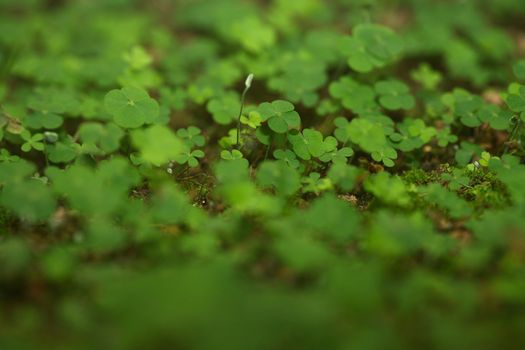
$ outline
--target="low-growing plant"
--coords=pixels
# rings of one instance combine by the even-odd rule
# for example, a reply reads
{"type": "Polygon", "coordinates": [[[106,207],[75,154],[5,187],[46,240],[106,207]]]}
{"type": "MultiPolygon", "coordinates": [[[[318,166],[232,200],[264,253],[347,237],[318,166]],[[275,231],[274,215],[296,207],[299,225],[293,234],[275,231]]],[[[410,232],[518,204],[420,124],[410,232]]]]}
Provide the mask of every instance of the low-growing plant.
{"type": "Polygon", "coordinates": [[[522,269],[525,256],[525,65],[523,44],[525,12],[522,0],[481,1],[235,0],[150,1],[142,0],[2,0],[0,8],[0,349],[256,349],[524,349],[525,280],[522,269]]]}

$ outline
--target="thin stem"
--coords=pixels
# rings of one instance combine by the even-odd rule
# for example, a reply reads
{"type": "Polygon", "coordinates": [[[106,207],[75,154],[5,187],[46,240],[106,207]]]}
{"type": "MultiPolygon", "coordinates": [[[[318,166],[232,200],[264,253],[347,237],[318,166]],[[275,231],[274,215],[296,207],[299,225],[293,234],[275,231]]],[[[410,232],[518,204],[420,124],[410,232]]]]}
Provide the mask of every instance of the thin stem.
{"type": "Polygon", "coordinates": [[[241,119],[244,108],[245,98],[247,93],[251,86],[253,78],[253,74],[249,74],[245,82],[245,88],[242,94],[241,99],[241,104],[237,122],[237,131],[236,148],[240,150],[240,144],[241,124],[241,119]]]}
{"type": "Polygon", "coordinates": [[[239,149],[240,147],[240,143],[241,123],[241,117],[244,109],[244,105],[245,97],[249,88],[250,87],[246,87],[243,92],[241,98],[241,102],[240,111],[238,116],[237,125],[237,131],[236,148],[239,149]]]}
{"type": "Polygon", "coordinates": [[[45,158],[46,168],[49,167],[48,149],[47,145],[47,142],[44,138],[44,153],[43,151],[45,158]]]}
{"type": "Polygon", "coordinates": [[[271,143],[269,143],[266,149],[264,160],[266,161],[268,157],[271,146],[271,143]]]}
{"type": "Polygon", "coordinates": [[[521,120],[519,119],[518,118],[514,126],[509,135],[507,142],[505,142],[505,145],[502,156],[503,155],[505,155],[508,151],[511,143],[515,137],[517,132],[518,132],[519,128],[521,125],[521,120]]]}

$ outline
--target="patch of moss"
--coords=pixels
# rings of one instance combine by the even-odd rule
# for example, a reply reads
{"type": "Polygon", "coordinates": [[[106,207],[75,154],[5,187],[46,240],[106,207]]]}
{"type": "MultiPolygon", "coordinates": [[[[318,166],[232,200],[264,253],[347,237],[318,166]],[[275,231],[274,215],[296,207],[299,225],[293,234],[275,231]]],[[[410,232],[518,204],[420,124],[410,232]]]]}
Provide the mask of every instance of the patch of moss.
{"type": "Polygon", "coordinates": [[[476,170],[465,174],[470,178],[469,186],[465,186],[458,190],[458,194],[463,198],[472,203],[472,204],[477,211],[488,209],[500,209],[509,206],[511,203],[510,196],[507,187],[498,179],[494,173],[488,171],[476,170]]]}

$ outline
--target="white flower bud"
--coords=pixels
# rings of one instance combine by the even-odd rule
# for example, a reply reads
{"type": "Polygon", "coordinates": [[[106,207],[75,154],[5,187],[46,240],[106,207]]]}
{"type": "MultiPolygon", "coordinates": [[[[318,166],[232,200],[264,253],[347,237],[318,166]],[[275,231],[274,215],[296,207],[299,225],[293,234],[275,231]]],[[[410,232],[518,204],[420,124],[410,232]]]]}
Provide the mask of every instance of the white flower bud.
{"type": "Polygon", "coordinates": [[[250,88],[254,77],[254,74],[249,74],[247,78],[246,79],[245,84],[246,88],[250,88]]]}

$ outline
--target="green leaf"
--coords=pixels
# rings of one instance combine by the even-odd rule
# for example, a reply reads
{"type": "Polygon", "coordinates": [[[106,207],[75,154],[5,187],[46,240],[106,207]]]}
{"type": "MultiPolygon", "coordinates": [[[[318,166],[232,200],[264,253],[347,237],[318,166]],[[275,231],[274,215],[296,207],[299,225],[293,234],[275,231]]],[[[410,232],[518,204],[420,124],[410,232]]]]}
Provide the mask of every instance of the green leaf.
{"type": "Polygon", "coordinates": [[[378,123],[370,121],[364,118],[354,118],[346,127],[346,132],[351,142],[358,144],[364,151],[369,153],[376,152],[383,150],[387,143],[387,139],[382,126],[378,123]]]}
{"type": "Polygon", "coordinates": [[[407,110],[413,108],[415,104],[415,100],[410,93],[408,86],[400,81],[396,80],[389,80],[387,81],[382,81],[375,84],[375,89],[379,96],[379,100],[382,106],[387,109],[392,110],[396,110],[403,109],[407,110]]]}
{"type": "Polygon", "coordinates": [[[268,121],[268,125],[272,131],[280,134],[285,133],[292,128],[299,128],[301,121],[299,114],[293,109],[295,109],[292,103],[282,100],[277,100],[270,103],[269,102],[265,102],[259,105],[258,111],[263,119],[263,121],[268,121]]]}
{"type": "Polygon", "coordinates": [[[300,176],[296,170],[287,166],[284,162],[276,161],[264,161],[259,167],[257,173],[257,181],[260,186],[265,187],[273,187],[279,195],[290,196],[299,190],[300,186],[300,176]]]}
{"type": "Polygon", "coordinates": [[[240,108],[240,102],[239,98],[236,93],[228,93],[216,98],[210,100],[207,105],[207,110],[211,113],[214,120],[218,123],[223,125],[227,125],[237,120],[239,114],[240,108]]]}
{"type": "Polygon", "coordinates": [[[136,148],[140,150],[141,157],[145,160],[155,165],[159,166],[168,162],[178,156],[183,149],[183,143],[176,136],[171,129],[161,125],[153,125],[146,129],[133,131],[131,135],[132,141],[136,148]]]}
{"type": "Polygon", "coordinates": [[[398,57],[402,49],[402,40],[389,28],[375,24],[360,24],[354,28],[352,36],[345,39],[342,43],[342,51],[348,58],[348,63],[350,67],[358,72],[364,73],[372,71],[373,69],[382,67],[390,63],[398,57]]]}
{"type": "Polygon", "coordinates": [[[137,128],[147,123],[153,122],[159,116],[159,105],[154,99],[150,98],[148,94],[145,90],[135,87],[125,87],[118,90],[113,90],[107,93],[104,100],[105,109],[113,116],[113,119],[117,125],[126,128],[137,128]]]}
{"type": "Polygon", "coordinates": [[[515,76],[521,81],[525,81],[525,60],[521,60],[519,61],[513,65],[513,71],[515,76]]]}

